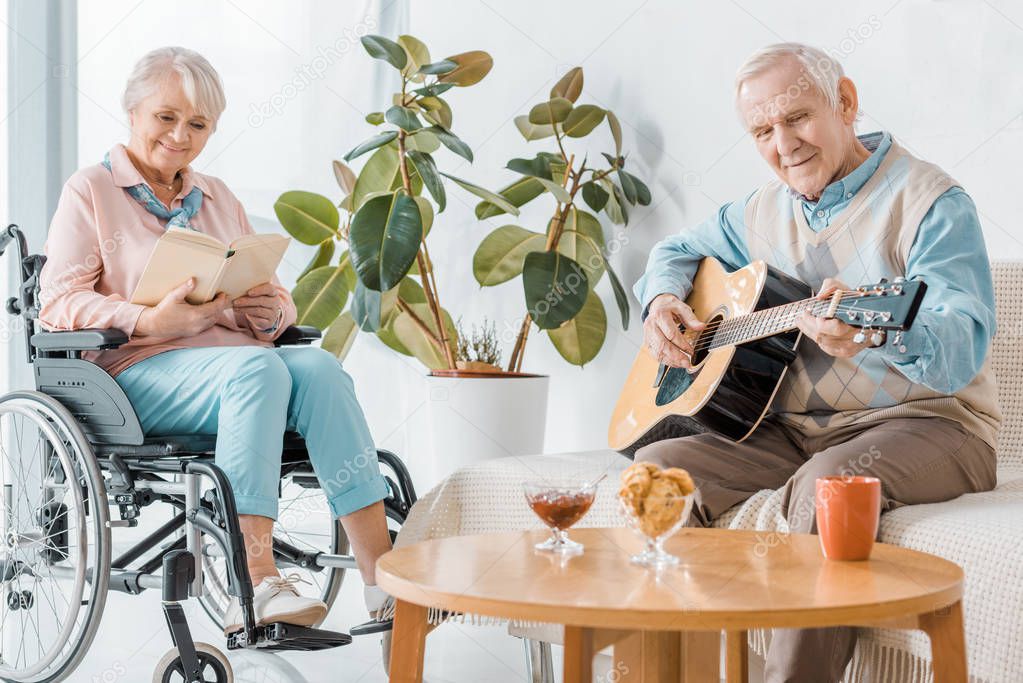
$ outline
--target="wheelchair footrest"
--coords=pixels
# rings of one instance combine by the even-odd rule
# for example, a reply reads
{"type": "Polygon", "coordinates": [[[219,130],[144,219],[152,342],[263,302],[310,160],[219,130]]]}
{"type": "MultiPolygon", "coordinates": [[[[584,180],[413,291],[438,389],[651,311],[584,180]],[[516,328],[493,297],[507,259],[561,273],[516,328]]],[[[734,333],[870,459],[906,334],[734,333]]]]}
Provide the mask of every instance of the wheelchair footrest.
{"type": "Polygon", "coordinates": [[[327,649],[348,645],[352,642],[352,637],[345,633],[312,628],[278,622],[256,627],[257,640],[255,644],[249,645],[244,644],[243,631],[233,633],[227,637],[227,649],[232,650],[247,648],[269,651],[311,651],[327,649]]]}

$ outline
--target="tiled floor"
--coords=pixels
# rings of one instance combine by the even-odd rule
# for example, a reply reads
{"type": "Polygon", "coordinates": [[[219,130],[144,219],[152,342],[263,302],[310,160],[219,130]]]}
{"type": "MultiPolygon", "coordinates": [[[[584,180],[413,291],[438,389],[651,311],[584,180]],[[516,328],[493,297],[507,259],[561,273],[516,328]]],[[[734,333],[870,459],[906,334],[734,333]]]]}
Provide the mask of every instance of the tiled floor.
{"type": "MultiPolygon", "coordinates": [[[[161,612],[159,591],[150,591],[140,596],[110,595],[97,637],[88,655],[70,680],[83,683],[140,683],[152,680],[154,666],[172,645],[161,612]]],[[[522,641],[508,635],[503,627],[479,627],[448,623],[435,630],[428,638],[424,679],[430,683],[469,682],[525,682],[525,661],[522,641]]],[[[382,664],[378,637],[366,636],[345,647],[313,653],[230,653],[236,683],[380,683],[387,680],[382,664]]],[[[350,574],[345,580],[342,591],[324,627],[343,630],[366,619],[360,579],[350,574]]],[[[194,638],[223,648],[223,640],[201,608],[192,600],[185,604],[194,638]]]]}

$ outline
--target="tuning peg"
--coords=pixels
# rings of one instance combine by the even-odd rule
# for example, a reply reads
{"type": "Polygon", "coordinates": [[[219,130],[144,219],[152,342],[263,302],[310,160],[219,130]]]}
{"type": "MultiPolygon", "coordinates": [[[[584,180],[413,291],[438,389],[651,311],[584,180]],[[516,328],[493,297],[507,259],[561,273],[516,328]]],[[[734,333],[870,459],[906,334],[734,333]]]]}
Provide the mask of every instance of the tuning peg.
{"type": "Polygon", "coordinates": [[[897,284],[905,283],[906,279],[906,278],[902,276],[898,276],[894,278],[893,282],[897,284]]]}
{"type": "Polygon", "coordinates": [[[854,335],[853,340],[857,344],[861,344],[866,340],[866,336],[863,330],[861,329],[854,335]]]}
{"type": "Polygon", "coordinates": [[[876,347],[881,345],[885,340],[885,335],[881,330],[877,330],[872,333],[871,338],[871,342],[872,346],[876,347]]]}
{"type": "Polygon", "coordinates": [[[898,330],[895,334],[893,338],[893,343],[896,349],[901,353],[906,353],[907,347],[902,343],[903,339],[903,330],[898,330]]]}

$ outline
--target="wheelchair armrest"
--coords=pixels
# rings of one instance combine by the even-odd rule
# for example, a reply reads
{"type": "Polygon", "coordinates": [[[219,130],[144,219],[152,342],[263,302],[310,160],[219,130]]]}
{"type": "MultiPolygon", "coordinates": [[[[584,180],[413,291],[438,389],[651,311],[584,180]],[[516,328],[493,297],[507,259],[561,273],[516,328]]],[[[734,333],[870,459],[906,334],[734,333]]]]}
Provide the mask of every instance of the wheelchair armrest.
{"type": "Polygon", "coordinates": [[[122,331],[118,329],[84,329],[82,330],[46,332],[35,333],[31,337],[31,343],[38,351],[96,351],[104,349],[114,349],[128,342],[128,336],[122,331]]]}
{"type": "Polygon", "coordinates": [[[274,342],[274,346],[297,345],[308,345],[313,341],[321,338],[322,334],[318,328],[310,326],[299,326],[293,325],[286,328],[274,342]]]}

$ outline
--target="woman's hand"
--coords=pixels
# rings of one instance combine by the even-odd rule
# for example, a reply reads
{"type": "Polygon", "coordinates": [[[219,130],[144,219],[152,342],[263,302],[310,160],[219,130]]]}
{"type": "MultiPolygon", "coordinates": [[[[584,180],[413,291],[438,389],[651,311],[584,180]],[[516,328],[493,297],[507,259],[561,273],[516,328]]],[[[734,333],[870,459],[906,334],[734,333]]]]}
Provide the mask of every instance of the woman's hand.
{"type": "Polygon", "coordinates": [[[679,327],[680,323],[687,329],[702,330],[705,326],[688,305],[676,296],[671,294],[660,294],[650,303],[647,317],[644,323],[644,340],[651,353],[660,363],[673,367],[692,368],[693,345],[683,334],[679,327]]]}
{"type": "MultiPolygon", "coordinates": [[[[829,319],[815,316],[805,310],[797,321],[797,325],[804,335],[812,339],[826,353],[834,357],[847,358],[854,356],[870,345],[869,340],[859,344],[852,339],[859,330],[836,318],[829,319]]],[[[816,298],[822,300],[830,299],[835,291],[848,289],[842,282],[832,278],[826,278],[816,298]]]]}
{"type": "Polygon", "coordinates": [[[231,303],[226,294],[222,292],[209,302],[197,305],[188,303],[185,298],[195,286],[195,279],[191,278],[166,294],[157,306],[147,308],[138,319],[135,329],[135,336],[179,337],[194,336],[213,326],[220,314],[230,307],[231,303]]]}
{"type": "Polygon", "coordinates": [[[252,288],[244,295],[233,300],[233,308],[236,314],[244,314],[254,330],[259,331],[268,329],[275,325],[282,310],[276,287],[271,283],[267,282],[252,288]]]}

